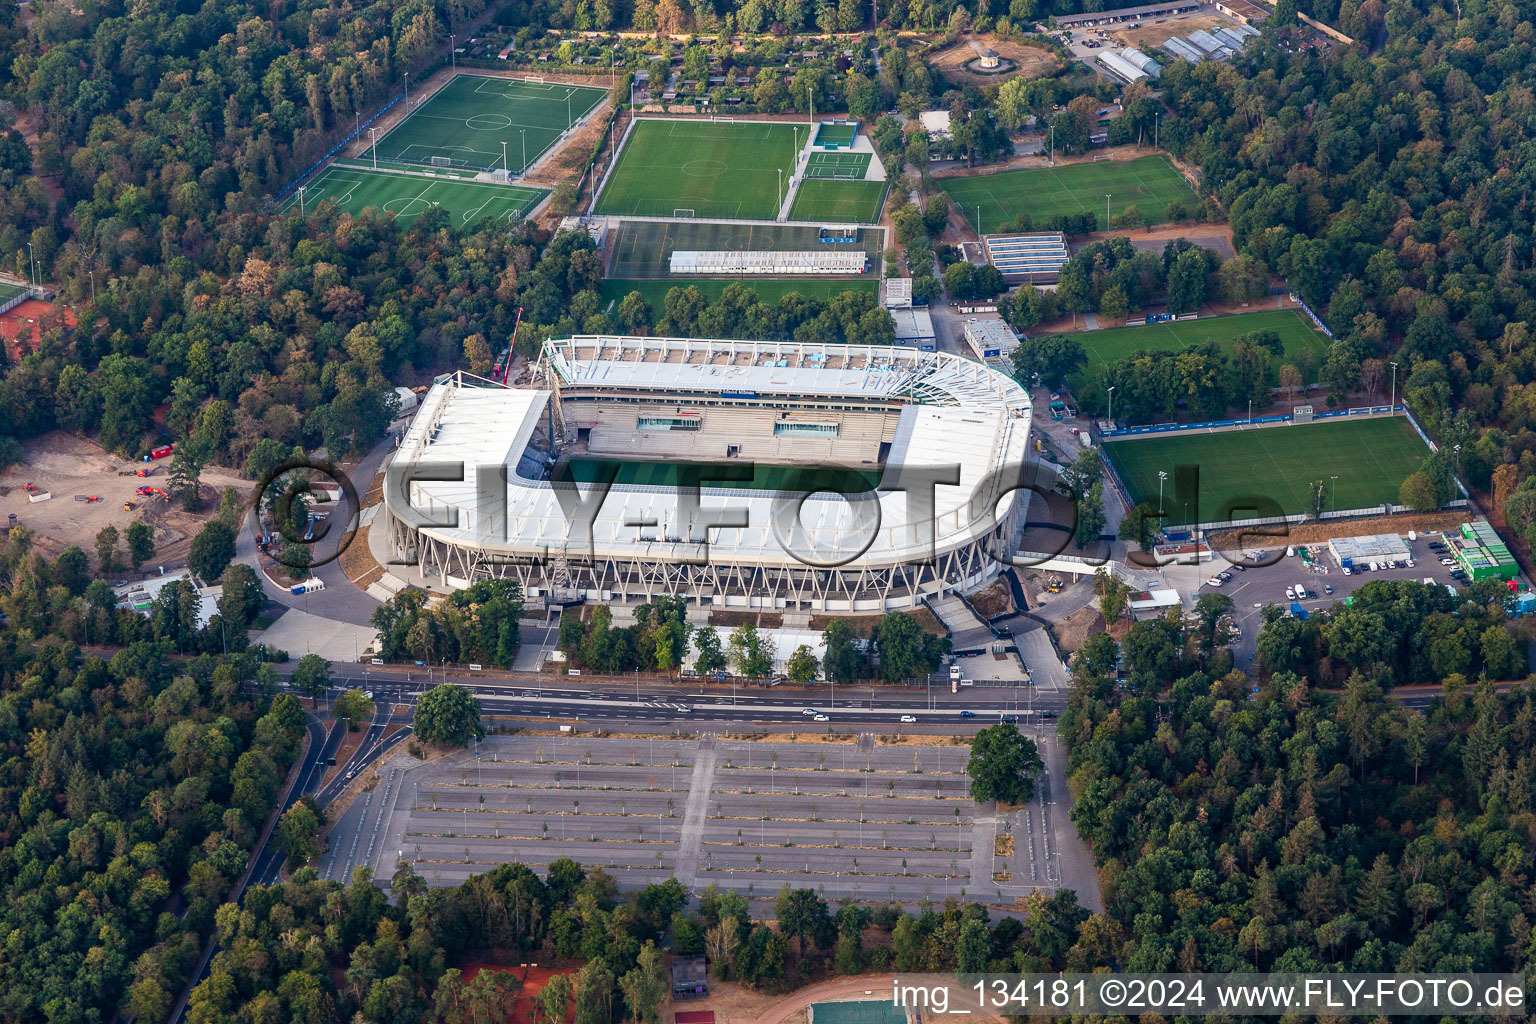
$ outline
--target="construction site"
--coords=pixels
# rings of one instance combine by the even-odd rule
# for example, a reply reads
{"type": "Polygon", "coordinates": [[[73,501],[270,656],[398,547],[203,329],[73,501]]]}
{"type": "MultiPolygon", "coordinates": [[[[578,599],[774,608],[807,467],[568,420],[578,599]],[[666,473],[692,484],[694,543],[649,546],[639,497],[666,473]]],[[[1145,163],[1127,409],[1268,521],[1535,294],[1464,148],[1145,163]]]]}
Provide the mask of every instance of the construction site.
{"type": "Polygon", "coordinates": [[[70,545],[78,545],[94,555],[91,542],[98,532],[110,524],[121,533],[134,519],[142,520],[155,529],[156,564],[184,563],[191,539],[217,508],[219,492],[232,485],[245,497],[252,485],[231,470],[207,466],[200,477],[204,502],[200,513],[189,513],[171,502],[166,492],[171,446],[154,449],[165,454],[145,462],[135,462],[112,455],[92,441],[60,430],[23,442],[25,460],[0,474],[0,516],[9,528],[20,526],[31,531],[34,548],[54,558],[70,545]]]}

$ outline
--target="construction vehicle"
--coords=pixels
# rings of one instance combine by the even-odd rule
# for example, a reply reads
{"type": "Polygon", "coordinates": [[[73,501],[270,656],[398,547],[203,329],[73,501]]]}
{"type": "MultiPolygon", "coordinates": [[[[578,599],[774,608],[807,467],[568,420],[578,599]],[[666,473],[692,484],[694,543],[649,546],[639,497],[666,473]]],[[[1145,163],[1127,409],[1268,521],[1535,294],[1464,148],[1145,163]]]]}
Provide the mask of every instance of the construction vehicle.
{"type": "Polygon", "coordinates": [[[157,466],[148,466],[150,467],[137,469],[133,475],[146,478],[152,476],[159,467],[157,466]]]}
{"type": "Polygon", "coordinates": [[[88,495],[78,494],[73,497],[75,501],[88,503],[95,503],[100,501],[100,495],[88,495]]]}
{"type": "Polygon", "coordinates": [[[29,480],[24,486],[24,491],[28,493],[34,493],[37,489],[34,483],[29,480]]]}
{"type": "Polygon", "coordinates": [[[164,491],[156,487],[148,485],[142,485],[136,488],[136,494],[146,497],[154,495],[158,495],[169,502],[169,495],[164,491]]]}
{"type": "Polygon", "coordinates": [[[136,504],[131,501],[125,501],[123,504],[123,511],[132,511],[136,508],[136,504]]]}

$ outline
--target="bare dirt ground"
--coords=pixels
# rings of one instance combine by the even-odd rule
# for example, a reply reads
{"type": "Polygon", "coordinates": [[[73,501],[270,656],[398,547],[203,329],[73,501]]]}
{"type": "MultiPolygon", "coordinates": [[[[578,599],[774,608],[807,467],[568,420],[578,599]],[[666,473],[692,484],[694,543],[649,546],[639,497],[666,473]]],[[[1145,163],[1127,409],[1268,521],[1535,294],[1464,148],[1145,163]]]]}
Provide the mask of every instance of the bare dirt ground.
{"type": "Polygon", "coordinates": [[[1186,36],[1191,32],[1202,29],[1208,31],[1213,28],[1233,25],[1229,19],[1219,16],[1200,15],[1191,17],[1172,17],[1160,22],[1148,23],[1121,29],[1112,33],[1112,37],[1124,45],[1136,47],[1144,52],[1159,46],[1174,36],[1186,36]]]}
{"type": "Polygon", "coordinates": [[[1048,50],[998,38],[990,34],[973,35],[967,34],[961,36],[955,45],[927,58],[927,63],[942,76],[958,85],[977,85],[996,84],[1014,77],[1039,78],[1054,72],[1060,63],[1056,56],[1048,50]],[[1003,60],[1011,61],[1015,66],[1014,70],[991,75],[972,72],[964,66],[987,49],[995,50],[1003,60]]]}
{"type": "Polygon", "coordinates": [[[1091,634],[1104,631],[1105,626],[1103,618],[1096,606],[1088,605],[1073,613],[1054,625],[1053,632],[1062,651],[1066,653],[1072,653],[1082,649],[1091,634]]]}
{"type": "Polygon", "coordinates": [[[147,479],[131,475],[144,465],[117,458],[92,441],[59,430],[24,442],[25,462],[0,474],[0,522],[13,513],[19,524],[33,531],[34,546],[53,557],[75,543],[94,557],[94,537],[104,526],[113,525],[122,533],[133,519],[140,518],[155,529],[156,566],[184,563],[192,535],[216,512],[219,492],[226,486],[234,486],[244,499],[253,485],[230,470],[217,467],[206,468],[202,476],[204,509],[195,515],[171,506],[157,495],[146,498],[135,495],[135,487],[146,484],[163,488],[167,482],[168,460],[154,461],[155,474],[147,479]],[[47,501],[31,503],[23,486],[29,482],[53,496],[47,501]],[[98,502],[75,501],[75,495],[98,496],[98,502]],[[136,503],[133,512],[122,509],[127,500],[136,503]]]}
{"type": "MultiPolygon", "coordinates": [[[[1457,529],[1470,518],[1465,509],[1434,513],[1368,517],[1289,525],[1283,543],[1288,545],[1322,543],[1332,538],[1371,535],[1381,533],[1404,534],[1411,530],[1421,532],[1457,529]]],[[[1232,530],[1212,533],[1207,539],[1216,549],[1233,551],[1245,544],[1250,546],[1262,542],[1252,529],[1246,531],[1232,530]]]]}

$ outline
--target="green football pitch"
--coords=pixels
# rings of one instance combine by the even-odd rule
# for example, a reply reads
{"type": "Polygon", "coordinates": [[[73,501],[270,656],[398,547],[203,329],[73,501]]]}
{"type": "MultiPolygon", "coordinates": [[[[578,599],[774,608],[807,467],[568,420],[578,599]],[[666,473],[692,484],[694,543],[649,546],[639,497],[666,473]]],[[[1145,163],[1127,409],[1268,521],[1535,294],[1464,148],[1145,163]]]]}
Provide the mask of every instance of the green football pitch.
{"type": "Polygon", "coordinates": [[[808,179],[824,178],[829,179],[863,179],[871,162],[871,154],[867,153],[835,152],[837,153],[813,152],[808,157],[804,177],[808,179]]]}
{"type": "Polygon", "coordinates": [[[885,193],[886,183],[882,181],[835,181],[819,180],[804,180],[799,187],[789,215],[791,221],[814,221],[828,223],[873,223],[878,221],[881,203],[885,193]]]}
{"type": "MultiPolygon", "coordinates": [[[[395,218],[408,221],[436,205],[444,207],[456,225],[467,226],[487,219],[511,223],[519,221],[541,200],[547,191],[527,187],[466,180],[446,180],[419,174],[379,171],[347,165],[332,165],[306,185],[303,196],[305,209],[312,209],[323,201],[333,201],[342,211],[355,215],[372,206],[395,218]]],[[[284,212],[299,205],[299,196],[296,191],[282,206],[284,212]]]]}
{"type": "Polygon", "coordinates": [[[665,297],[670,288],[694,286],[711,302],[718,300],[727,285],[741,283],[754,292],[760,301],[776,304],[784,295],[794,292],[806,297],[825,301],[833,295],[848,292],[877,293],[878,281],[874,279],[830,279],[824,278],[804,279],[740,280],[717,278],[691,278],[678,277],[655,280],[621,279],[604,280],[599,287],[604,312],[612,313],[631,291],[639,291],[651,307],[653,316],[659,317],[663,314],[665,297]]]}
{"type": "Polygon", "coordinates": [[[858,124],[831,124],[823,123],[818,126],[818,130],[815,140],[815,145],[819,146],[834,145],[844,146],[851,145],[856,137],[858,124]]]}
{"type": "MultiPolygon", "coordinates": [[[[961,208],[973,227],[997,231],[1022,214],[1028,214],[1038,228],[1060,214],[1094,213],[1096,219],[1105,213],[1107,194],[1111,212],[1117,214],[1134,205],[1149,225],[1164,222],[1167,204],[1178,199],[1191,208],[1197,201],[1194,190],[1165,156],[1157,155],[1126,161],[1099,161],[1046,168],[1017,170],[979,176],[938,180],[941,187],[961,208]],[[982,222],[977,225],[978,205],[982,222]]],[[[1109,227],[1101,219],[1100,228],[1109,227]]]]}
{"type": "MultiPolygon", "coordinates": [[[[554,144],[569,126],[585,117],[605,96],[604,89],[462,74],[455,76],[376,143],[378,159],[427,166],[447,160],[453,166],[486,169],[517,166],[520,172],[554,144]]],[[[372,148],[364,153],[371,159],[372,148]]]]}
{"type": "Polygon", "coordinates": [[[1308,483],[1326,484],[1325,506],[1330,509],[1360,509],[1396,502],[1402,482],[1420,467],[1430,452],[1404,416],[1387,417],[1169,435],[1106,441],[1104,449],[1136,501],[1158,501],[1160,470],[1172,481],[1179,464],[1199,467],[1198,511],[1181,495],[1173,495],[1171,482],[1165,485],[1164,506],[1170,525],[1188,525],[1196,519],[1210,523],[1276,514],[1255,510],[1256,502],[1242,500],[1256,495],[1271,498],[1286,515],[1309,511],[1308,483]]]}
{"type": "Polygon", "coordinates": [[[1229,352],[1242,335],[1263,330],[1275,331],[1283,344],[1282,362],[1290,362],[1306,351],[1321,360],[1326,349],[1326,339],[1298,310],[1286,309],[1080,332],[1069,336],[1082,345],[1090,366],[1117,361],[1140,351],[1178,351],[1212,342],[1229,352]]]}
{"type": "Polygon", "coordinates": [[[759,122],[723,122],[642,120],[637,122],[596,207],[597,214],[673,217],[681,210],[692,210],[691,216],[772,220],[778,212],[780,182],[787,188],[799,153],[811,129],[809,125],[759,122]]]}
{"type": "Polygon", "coordinates": [[[13,299],[29,291],[29,286],[0,279],[0,305],[4,305],[13,299]]]}

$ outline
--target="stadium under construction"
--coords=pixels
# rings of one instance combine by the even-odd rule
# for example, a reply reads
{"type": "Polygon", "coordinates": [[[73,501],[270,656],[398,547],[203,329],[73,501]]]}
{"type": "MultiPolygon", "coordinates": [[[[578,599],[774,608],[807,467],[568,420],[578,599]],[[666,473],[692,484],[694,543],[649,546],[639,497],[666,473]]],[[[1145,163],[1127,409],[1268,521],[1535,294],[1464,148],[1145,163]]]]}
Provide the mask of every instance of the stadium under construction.
{"type": "Polygon", "coordinates": [[[1007,375],[958,355],[893,347],[642,337],[580,336],[545,343],[530,387],[508,387],[461,372],[440,377],[428,391],[391,464],[384,509],[394,558],[416,564],[432,583],[455,589],[492,576],[516,579],[533,602],[643,601],[670,594],[713,607],[880,613],[981,584],[998,572],[1023,513],[1020,467],[1026,464],[1030,423],[1029,395],[1007,375]]]}

